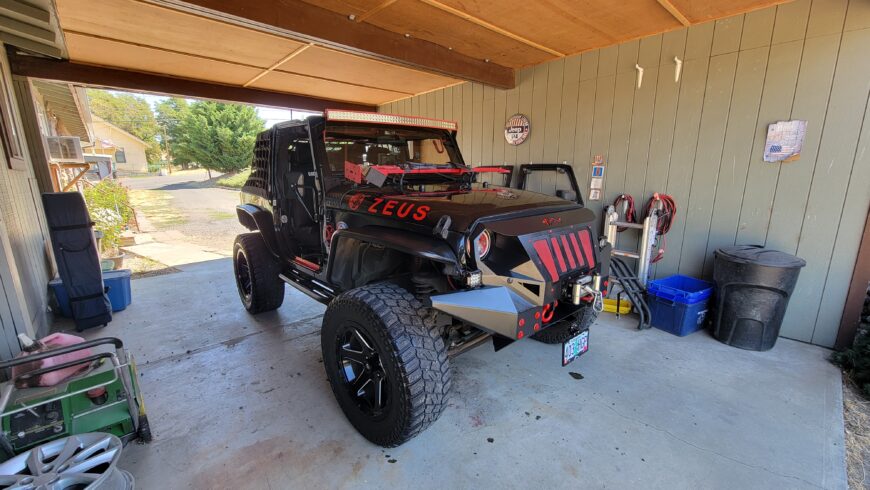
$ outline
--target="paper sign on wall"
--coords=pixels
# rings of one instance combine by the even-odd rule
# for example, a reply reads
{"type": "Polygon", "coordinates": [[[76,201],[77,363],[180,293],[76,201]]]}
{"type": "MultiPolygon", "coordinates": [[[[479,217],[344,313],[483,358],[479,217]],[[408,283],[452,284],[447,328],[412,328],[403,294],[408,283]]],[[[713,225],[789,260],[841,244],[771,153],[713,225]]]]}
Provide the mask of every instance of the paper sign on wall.
{"type": "Polygon", "coordinates": [[[790,162],[799,159],[806,132],[807,121],[801,120],[792,120],[790,121],[782,121],[771,124],[768,127],[767,138],[764,151],[764,162],[790,162]]]}
{"type": "Polygon", "coordinates": [[[605,170],[604,162],[602,156],[596,155],[593,162],[590,183],[589,201],[595,201],[600,200],[602,192],[604,180],[605,170]]]}

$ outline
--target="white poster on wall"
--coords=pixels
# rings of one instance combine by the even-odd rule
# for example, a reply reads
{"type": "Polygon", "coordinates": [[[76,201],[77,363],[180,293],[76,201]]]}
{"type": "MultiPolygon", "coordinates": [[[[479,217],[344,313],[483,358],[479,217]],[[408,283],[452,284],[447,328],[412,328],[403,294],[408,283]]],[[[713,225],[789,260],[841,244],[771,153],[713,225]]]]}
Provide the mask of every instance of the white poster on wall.
{"type": "Polygon", "coordinates": [[[807,121],[801,120],[793,120],[789,121],[782,121],[768,125],[767,138],[764,153],[764,162],[790,162],[799,159],[806,132],[807,121]]]}

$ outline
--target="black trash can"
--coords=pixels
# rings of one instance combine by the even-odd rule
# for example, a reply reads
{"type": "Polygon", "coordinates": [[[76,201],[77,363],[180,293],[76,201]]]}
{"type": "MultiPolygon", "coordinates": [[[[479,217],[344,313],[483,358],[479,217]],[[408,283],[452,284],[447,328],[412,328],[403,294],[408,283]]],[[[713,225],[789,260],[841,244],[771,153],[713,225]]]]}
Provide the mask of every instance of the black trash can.
{"type": "Polygon", "coordinates": [[[714,254],[714,278],[716,285],[716,309],[713,334],[719,340],[727,344],[747,350],[764,351],[771,349],[776,342],[789,299],[797,281],[801,268],[807,264],[803,259],[790,254],[753,245],[744,245],[717,249],[714,254]]]}

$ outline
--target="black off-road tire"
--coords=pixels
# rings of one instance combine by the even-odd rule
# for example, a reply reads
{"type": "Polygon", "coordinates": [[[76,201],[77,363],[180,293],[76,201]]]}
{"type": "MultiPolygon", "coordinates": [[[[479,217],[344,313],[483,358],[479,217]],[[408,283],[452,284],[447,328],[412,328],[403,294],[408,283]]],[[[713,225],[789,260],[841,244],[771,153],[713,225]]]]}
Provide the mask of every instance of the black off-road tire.
{"type": "Polygon", "coordinates": [[[590,306],[585,306],[577,313],[575,317],[561,321],[554,325],[548,327],[530,337],[536,340],[548,344],[559,344],[569,339],[578,332],[587,328],[593,324],[597,317],[598,313],[590,306]]]}
{"type": "MultiPolygon", "coordinates": [[[[396,284],[385,282],[361,287],[344,293],[331,302],[325,314],[321,334],[323,363],[337,401],[352,425],[371,442],[386,447],[395,447],[413,438],[437,420],[446,406],[451,385],[451,376],[446,347],[429,309],[422,304],[413,294],[396,284]],[[373,378],[385,380],[383,387],[384,400],[382,408],[367,411],[361,400],[360,391],[354,392],[347,369],[351,363],[341,363],[348,344],[342,344],[346,334],[355,330],[362,334],[374,353],[373,378]]],[[[363,381],[363,374],[359,374],[357,381],[363,381]]]]}
{"type": "Polygon", "coordinates": [[[249,313],[254,314],[275,310],[282,305],[284,297],[284,283],[279,277],[280,267],[278,262],[268,249],[263,239],[259,233],[247,233],[236,236],[233,249],[233,269],[240,298],[244,306],[249,313]]]}

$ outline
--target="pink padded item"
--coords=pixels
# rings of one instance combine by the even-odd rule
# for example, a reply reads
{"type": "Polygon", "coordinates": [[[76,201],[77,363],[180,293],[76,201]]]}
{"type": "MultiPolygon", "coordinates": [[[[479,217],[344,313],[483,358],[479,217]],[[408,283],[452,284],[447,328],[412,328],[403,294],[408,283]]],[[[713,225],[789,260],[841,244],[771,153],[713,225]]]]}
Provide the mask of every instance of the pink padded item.
{"type": "MultiPolygon", "coordinates": [[[[91,355],[90,349],[84,349],[70,353],[60,355],[13,367],[12,372],[13,379],[22,374],[35,370],[49,367],[87,357],[91,355]]],[[[20,388],[37,386],[44,387],[54,386],[62,382],[87,368],[89,364],[86,363],[47,373],[35,379],[31,379],[24,383],[16,382],[16,386],[20,388]]],[[[22,357],[84,342],[83,338],[73,335],[62,333],[53,333],[38,341],[44,346],[32,352],[21,352],[18,357],[22,357]]]]}

